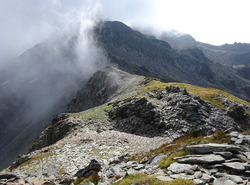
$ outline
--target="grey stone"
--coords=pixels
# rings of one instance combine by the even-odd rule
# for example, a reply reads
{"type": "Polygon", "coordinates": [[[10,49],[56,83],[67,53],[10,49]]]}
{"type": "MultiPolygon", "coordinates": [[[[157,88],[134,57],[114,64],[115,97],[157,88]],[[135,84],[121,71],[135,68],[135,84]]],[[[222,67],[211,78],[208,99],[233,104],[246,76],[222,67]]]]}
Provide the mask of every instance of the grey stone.
{"type": "Polygon", "coordinates": [[[194,171],[198,171],[199,170],[199,166],[195,164],[196,165],[193,165],[191,169],[194,171]]]}
{"type": "Polygon", "coordinates": [[[178,179],[176,178],[181,179],[190,179],[190,180],[194,179],[194,176],[192,175],[187,175],[184,173],[178,173],[180,174],[176,174],[170,175],[171,178],[178,179]]]}
{"type": "Polygon", "coordinates": [[[214,183],[212,184],[215,185],[236,185],[236,183],[230,180],[226,177],[222,177],[222,178],[215,179],[214,183]]]}
{"type": "Polygon", "coordinates": [[[232,153],[230,152],[214,152],[214,154],[216,154],[220,155],[226,159],[232,158],[232,153]]]}
{"type": "Polygon", "coordinates": [[[238,171],[244,171],[245,169],[245,165],[243,163],[237,162],[232,162],[230,163],[223,163],[223,165],[230,168],[231,169],[238,171]]]}
{"type": "Polygon", "coordinates": [[[232,145],[224,144],[208,143],[210,144],[205,144],[195,145],[187,146],[187,148],[190,153],[197,154],[206,154],[216,152],[222,152],[227,151],[236,152],[240,151],[240,148],[238,146],[232,145]]]}
{"type": "Polygon", "coordinates": [[[219,172],[215,174],[214,177],[219,178],[224,177],[228,174],[224,173],[221,173],[219,172]]]}
{"type": "Polygon", "coordinates": [[[216,168],[214,169],[209,170],[211,175],[213,175],[217,173],[218,171],[218,169],[216,168]]]}
{"type": "Polygon", "coordinates": [[[206,164],[221,163],[225,161],[225,159],[219,155],[210,154],[208,155],[194,155],[196,156],[191,155],[185,156],[182,158],[178,159],[178,162],[181,163],[198,164],[206,164]]]}
{"type": "Polygon", "coordinates": [[[115,176],[122,176],[123,173],[121,172],[123,172],[121,168],[117,166],[115,166],[110,169],[111,171],[114,175],[115,176]]]}
{"type": "Polygon", "coordinates": [[[128,175],[134,174],[138,172],[132,168],[131,168],[127,170],[126,173],[128,175]]]}
{"type": "Polygon", "coordinates": [[[233,158],[225,161],[226,163],[239,162],[243,162],[238,158],[233,158]]]}
{"type": "Polygon", "coordinates": [[[186,164],[175,163],[171,164],[168,168],[168,170],[169,170],[175,173],[181,173],[186,171],[184,170],[188,170],[192,168],[192,165],[186,164]]]}
{"type": "Polygon", "coordinates": [[[242,144],[243,140],[243,138],[239,138],[241,139],[237,139],[235,142],[235,144],[242,144]]]}
{"type": "Polygon", "coordinates": [[[137,162],[135,161],[129,161],[125,164],[127,164],[127,168],[129,168],[137,166],[137,162]]]}
{"type": "Polygon", "coordinates": [[[165,182],[170,181],[174,179],[168,176],[158,176],[155,178],[161,181],[167,181],[165,182]]]}
{"type": "Polygon", "coordinates": [[[165,174],[163,170],[159,169],[155,174],[155,175],[164,176],[165,176],[165,174]]]}
{"type": "Polygon", "coordinates": [[[136,170],[139,170],[145,167],[144,166],[143,164],[139,164],[133,168],[136,170]]]}
{"type": "Polygon", "coordinates": [[[115,176],[113,172],[110,170],[109,169],[106,173],[106,176],[109,178],[111,178],[115,176]]]}
{"type": "Polygon", "coordinates": [[[234,142],[239,139],[237,137],[233,137],[230,139],[233,143],[234,142]]]}
{"type": "Polygon", "coordinates": [[[213,177],[209,175],[204,173],[201,178],[202,181],[206,183],[212,182],[214,179],[213,177]]]}
{"type": "Polygon", "coordinates": [[[191,169],[187,169],[186,171],[185,169],[185,173],[189,175],[194,175],[195,172],[191,169]]]}
{"type": "Polygon", "coordinates": [[[245,152],[244,154],[250,161],[250,152],[245,152]]]}
{"type": "Polygon", "coordinates": [[[232,131],[234,132],[230,132],[229,135],[232,137],[236,137],[236,139],[239,135],[240,134],[236,131],[232,131]]]}
{"type": "Polygon", "coordinates": [[[196,185],[204,185],[205,184],[202,180],[198,179],[193,179],[193,181],[194,181],[196,185]]]}
{"type": "Polygon", "coordinates": [[[194,173],[194,177],[197,179],[200,179],[202,176],[203,175],[201,171],[198,171],[194,173]]]}
{"type": "Polygon", "coordinates": [[[161,153],[161,154],[158,155],[154,157],[150,163],[150,165],[155,166],[155,165],[159,165],[159,161],[163,158],[165,157],[165,155],[161,153]]]}
{"type": "Polygon", "coordinates": [[[83,169],[79,170],[74,176],[79,177],[77,178],[84,177],[87,175],[88,177],[91,170],[93,175],[95,173],[97,174],[101,169],[101,165],[97,160],[93,159],[92,159],[88,166],[83,169]]]}
{"type": "Polygon", "coordinates": [[[239,176],[235,175],[227,175],[228,178],[234,182],[238,184],[241,183],[243,183],[243,179],[239,176]]]}

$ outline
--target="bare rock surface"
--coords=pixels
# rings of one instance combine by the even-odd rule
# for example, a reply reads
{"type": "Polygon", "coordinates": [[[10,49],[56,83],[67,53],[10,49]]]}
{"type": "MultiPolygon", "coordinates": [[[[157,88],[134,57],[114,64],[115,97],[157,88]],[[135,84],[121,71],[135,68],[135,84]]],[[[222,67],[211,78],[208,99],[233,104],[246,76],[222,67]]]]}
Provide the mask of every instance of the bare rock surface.
{"type": "Polygon", "coordinates": [[[225,159],[219,155],[210,154],[208,155],[197,155],[191,156],[193,155],[187,156],[185,156],[179,159],[178,160],[179,163],[197,164],[210,164],[221,163],[225,161],[225,159]]]}
{"type": "Polygon", "coordinates": [[[206,154],[216,152],[225,152],[227,151],[232,152],[236,152],[240,151],[240,148],[238,146],[232,145],[224,144],[208,143],[210,144],[206,144],[196,145],[188,146],[187,149],[188,149],[190,153],[197,154],[206,154]]]}

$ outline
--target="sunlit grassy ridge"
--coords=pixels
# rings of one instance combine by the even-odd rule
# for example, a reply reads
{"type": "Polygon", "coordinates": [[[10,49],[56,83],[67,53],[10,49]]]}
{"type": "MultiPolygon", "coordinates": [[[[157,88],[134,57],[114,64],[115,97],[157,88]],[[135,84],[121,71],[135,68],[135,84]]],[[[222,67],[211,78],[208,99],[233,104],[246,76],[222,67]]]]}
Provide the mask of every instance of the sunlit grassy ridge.
{"type": "Polygon", "coordinates": [[[111,110],[112,106],[113,105],[109,105],[105,104],[104,105],[98,106],[88,110],[77,113],[68,113],[68,115],[73,117],[76,118],[81,119],[85,121],[89,120],[90,119],[97,122],[100,121],[107,121],[108,119],[108,117],[106,113],[110,110],[111,110]]]}
{"type": "MultiPolygon", "coordinates": [[[[195,96],[198,96],[203,100],[219,108],[224,109],[225,109],[225,107],[222,103],[222,97],[219,95],[222,95],[229,99],[230,100],[244,104],[250,106],[250,102],[248,102],[244,100],[230,94],[222,90],[221,90],[214,88],[207,88],[199,87],[194,85],[183,83],[165,83],[161,82],[158,80],[153,80],[146,85],[140,90],[138,91],[141,93],[145,93],[151,91],[164,91],[167,86],[171,86],[180,87],[187,90],[189,93],[195,96]]],[[[249,110],[248,113],[250,113],[249,110]]]]}
{"type": "Polygon", "coordinates": [[[191,180],[183,179],[175,179],[171,181],[167,182],[164,182],[159,180],[154,177],[156,176],[150,176],[145,174],[139,173],[135,174],[133,174],[126,177],[120,181],[112,184],[115,185],[129,185],[137,183],[141,184],[158,185],[192,185],[196,184],[191,180]]]}
{"type": "Polygon", "coordinates": [[[173,160],[167,158],[170,157],[175,157],[177,156],[168,156],[170,155],[172,154],[177,155],[183,155],[187,154],[185,151],[185,147],[189,145],[199,144],[214,143],[219,143],[217,144],[226,143],[231,143],[230,139],[232,138],[221,131],[216,131],[215,134],[210,137],[202,136],[197,136],[195,133],[182,136],[174,140],[173,142],[164,144],[158,148],[155,149],[145,153],[138,153],[134,155],[130,158],[130,160],[134,160],[140,162],[151,159],[153,157],[158,155],[162,153],[166,155],[167,155],[168,157],[161,159],[167,161],[161,161],[161,165],[160,167],[164,168],[168,166],[174,162],[173,160]],[[185,152],[181,153],[176,154],[177,150],[179,150],[181,147],[184,151],[185,152]]]}
{"type": "MultiPolygon", "coordinates": [[[[225,107],[222,103],[222,99],[221,94],[230,100],[244,104],[250,106],[250,102],[248,102],[232,95],[224,91],[218,89],[212,88],[204,88],[189,84],[183,83],[164,83],[159,80],[155,79],[144,78],[144,79],[140,77],[141,84],[140,87],[127,94],[123,96],[118,98],[117,101],[122,101],[128,98],[133,97],[144,97],[151,101],[157,102],[157,100],[155,99],[150,98],[145,94],[148,92],[154,92],[163,91],[165,90],[167,86],[171,86],[179,87],[185,89],[191,94],[195,96],[198,96],[203,100],[219,108],[224,110],[226,108],[225,107]],[[147,83],[141,83],[144,82],[147,81],[147,83]]],[[[67,113],[71,116],[85,120],[85,121],[91,119],[94,121],[104,121],[108,119],[106,112],[112,109],[112,103],[108,105],[106,104],[99,106],[95,107],[86,111],[81,112],[77,113],[67,113]]],[[[250,111],[246,111],[248,112],[249,115],[250,111]]]]}

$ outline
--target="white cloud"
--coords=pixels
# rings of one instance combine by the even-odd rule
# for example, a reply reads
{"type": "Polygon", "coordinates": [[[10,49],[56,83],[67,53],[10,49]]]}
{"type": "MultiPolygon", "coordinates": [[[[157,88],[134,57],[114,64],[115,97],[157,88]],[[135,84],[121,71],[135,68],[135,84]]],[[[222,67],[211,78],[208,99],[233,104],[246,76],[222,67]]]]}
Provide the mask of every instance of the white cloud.
{"type": "Polygon", "coordinates": [[[41,42],[56,32],[62,30],[71,24],[82,11],[92,16],[107,19],[122,21],[129,25],[145,27],[149,26],[164,29],[173,29],[190,34],[200,41],[214,44],[218,44],[238,42],[250,42],[250,24],[248,24],[250,15],[249,6],[250,8],[250,1],[248,0],[170,0],[117,0],[115,1],[107,0],[37,0],[0,0],[0,20],[1,24],[0,47],[0,60],[13,57],[21,53],[35,44],[41,42]]]}

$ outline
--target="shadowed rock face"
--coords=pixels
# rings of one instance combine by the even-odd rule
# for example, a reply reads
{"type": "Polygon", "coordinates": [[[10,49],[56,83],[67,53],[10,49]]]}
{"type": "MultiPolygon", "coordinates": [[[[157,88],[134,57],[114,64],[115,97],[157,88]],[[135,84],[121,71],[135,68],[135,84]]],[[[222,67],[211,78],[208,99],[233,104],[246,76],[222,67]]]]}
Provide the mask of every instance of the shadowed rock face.
{"type": "Polygon", "coordinates": [[[111,67],[108,66],[97,72],[91,77],[88,81],[77,93],[76,97],[69,103],[68,108],[68,112],[78,112],[106,103],[118,94],[128,86],[126,85],[130,85],[137,81],[137,78],[129,74],[115,68],[111,67]]]}
{"type": "MultiPolygon", "coordinates": [[[[226,111],[223,111],[205,102],[198,97],[192,96],[185,90],[171,86],[164,91],[149,94],[150,100],[146,98],[130,98],[114,103],[109,115],[111,119],[114,123],[114,127],[119,130],[126,132],[153,137],[154,136],[165,135],[169,136],[174,135],[181,135],[188,133],[196,132],[200,134],[210,134],[217,130],[244,130],[247,126],[249,129],[249,117],[243,121],[234,119],[235,118],[229,116],[226,111]]],[[[246,114],[245,110],[243,114],[246,114]]]]}

